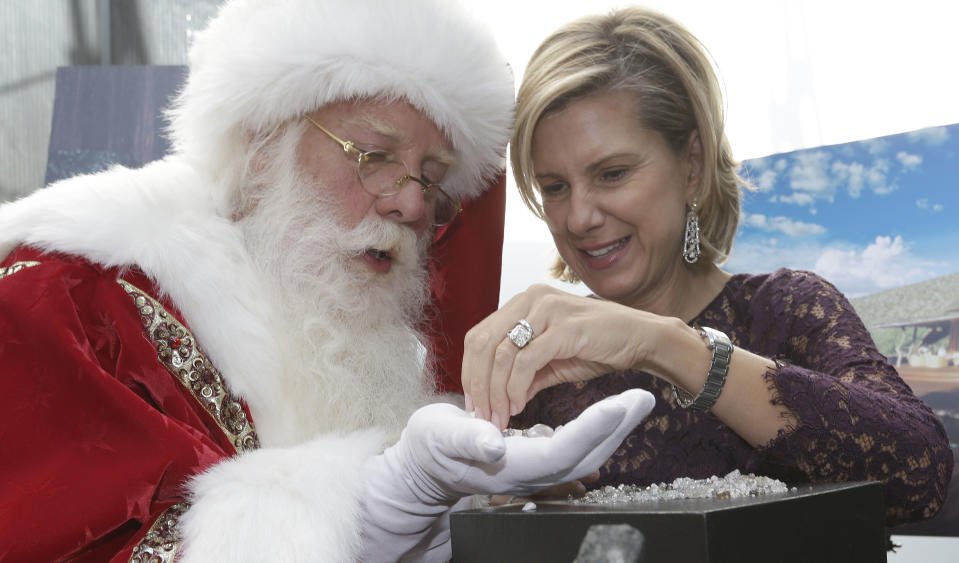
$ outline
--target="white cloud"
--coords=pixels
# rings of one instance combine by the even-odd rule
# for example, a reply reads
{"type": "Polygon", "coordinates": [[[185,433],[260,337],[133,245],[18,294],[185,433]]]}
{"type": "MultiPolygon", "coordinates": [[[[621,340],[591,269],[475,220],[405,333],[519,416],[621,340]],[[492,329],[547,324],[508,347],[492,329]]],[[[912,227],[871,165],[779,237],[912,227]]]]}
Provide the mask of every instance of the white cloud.
{"type": "Polygon", "coordinates": [[[891,193],[895,191],[899,188],[898,184],[892,183],[894,184],[883,184],[873,188],[873,192],[879,195],[885,195],[891,193]]]}
{"type": "Polygon", "coordinates": [[[913,170],[919,167],[923,160],[923,156],[916,154],[910,154],[904,151],[900,151],[896,156],[900,163],[908,170],[913,170]]]}
{"type": "Polygon", "coordinates": [[[778,231],[786,234],[792,237],[803,237],[819,235],[825,233],[826,229],[819,224],[797,221],[784,216],[768,217],[762,214],[746,214],[743,219],[744,226],[752,227],[771,232],[778,231]]]}
{"type": "Polygon", "coordinates": [[[905,243],[901,237],[877,236],[874,242],[864,248],[835,246],[824,248],[813,267],[814,271],[831,281],[850,297],[865,295],[923,280],[937,275],[929,263],[911,254],[909,244],[905,243]]]}
{"type": "Polygon", "coordinates": [[[890,148],[890,143],[888,140],[879,138],[863,141],[871,155],[876,155],[885,153],[890,148]]]}
{"type": "MultiPolygon", "coordinates": [[[[833,159],[831,155],[823,151],[797,153],[792,167],[789,171],[789,187],[793,190],[793,194],[780,196],[779,200],[784,203],[810,207],[810,212],[815,213],[814,203],[819,200],[833,202],[837,189],[844,189],[851,198],[858,198],[866,188],[878,195],[888,194],[898,189],[898,185],[888,179],[890,165],[888,159],[878,158],[869,165],[856,161],[848,162],[833,159]]],[[[901,152],[897,157],[906,167],[917,167],[923,161],[921,156],[901,152]]]]}
{"type": "Polygon", "coordinates": [[[898,185],[894,183],[891,184],[887,182],[887,175],[889,171],[889,165],[887,160],[883,159],[877,159],[866,173],[866,179],[873,192],[879,195],[888,194],[898,189],[898,185]]]}
{"type": "Polygon", "coordinates": [[[853,198],[859,198],[865,183],[865,168],[862,164],[857,162],[847,163],[837,161],[832,164],[832,169],[838,182],[846,184],[849,195],[853,198]]]}
{"type": "Polygon", "coordinates": [[[776,180],[778,175],[775,170],[768,169],[761,172],[755,182],[758,189],[763,192],[767,192],[774,189],[776,180]]]}
{"type": "Polygon", "coordinates": [[[742,272],[754,273],[769,272],[781,267],[813,271],[830,281],[849,297],[857,297],[924,280],[959,270],[959,263],[934,262],[912,254],[910,245],[900,237],[877,236],[873,242],[865,247],[839,242],[821,246],[805,241],[795,245],[771,244],[769,240],[749,241],[737,241],[730,259],[724,267],[728,271],[735,273],[742,272]]]}
{"type": "Polygon", "coordinates": [[[770,158],[756,158],[745,162],[742,172],[745,176],[746,180],[753,184],[760,192],[769,192],[774,190],[777,179],[784,168],[783,161],[786,159],[779,159],[775,162],[770,158]]]}
{"type": "Polygon", "coordinates": [[[878,266],[884,266],[891,260],[904,254],[907,250],[906,246],[903,241],[902,237],[898,235],[894,238],[887,236],[877,236],[874,242],[866,247],[861,256],[863,265],[870,266],[874,268],[878,266]]]}
{"type": "Polygon", "coordinates": [[[758,157],[745,160],[741,163],[745,173],[750,174],[754,172],[761,171],[769,168],[771,160],[769,157],[758,157]]]}
{"type": "MultiPolygon", "coordinates": [[[[865,188],[880,196],[898,190],[898,184],[889,181],[890,164],[886,158],[878,158],[869,165],[855,161],[834,160],[830,154],[824,151],[798,152],[788,173],[790,187],[794,192],[789,195],[780,195],[779,202],[812,207],[817,200],[833,201],[837,189],[844,189],[851,198],[859,198],[865,188]]],[[[924,158],[920,155],[901,151],[895,156],[906,169],[915,169],[921,165],[924,158]]],[[[888,150],[888,142],[879,139],[865,142],[873,155],[888,150]]],[[[767,182],[760,187],[768,191],[777,177],[764,166],[764,170],[760,177],[761,182],[767,182]]],[[[776,162],[777,169],[784,163],[785,159],[776,162]]]]}
{"type": "Polygon", "coordinates": [[[794,192],[793,194],[780,196],[778,201],[785,203],[789,203],[801,206],[812,206],[816,199],[810,194],[794,192]]]}
{"type": "Polygon", "coordinates": [[[907,138],[912,142],[922,142],[929,146],[938,146],[946,142],[950,138],[948,130],[944,125],[937,127],[931,127],[908,133],[907,138]]]}
{"type": "Polygon", "coordinates": [[[923,210],[930,210],[934,212],[940,212],[944,210],[944,205],[939,203],[931,203],[928,198],[922,198],[916,201],[916,208],[923,210]]]}
{"type": "Polygon", "coordinates": [[[810,194],[818,199],[825,199],[832,200],[833,192],[833,184],[830,180],[829,168],[830,160],[829,154],[823,151],[799,152],[795,158],[795,162],[790,172],[790,186],[794,191],[810,194]]]}
{"type": "Polygon", "coordinates": [[[802,243],[791,246],[780,244],[781,241],[774,239],[764,239],[759,241],[738,240],[734,246],[730,258],[723,268],[732,273],[755,273],[770,272],[781,267],[796,269],[811,270],[820,252],[820,247],[814,244],[802,243]]]}

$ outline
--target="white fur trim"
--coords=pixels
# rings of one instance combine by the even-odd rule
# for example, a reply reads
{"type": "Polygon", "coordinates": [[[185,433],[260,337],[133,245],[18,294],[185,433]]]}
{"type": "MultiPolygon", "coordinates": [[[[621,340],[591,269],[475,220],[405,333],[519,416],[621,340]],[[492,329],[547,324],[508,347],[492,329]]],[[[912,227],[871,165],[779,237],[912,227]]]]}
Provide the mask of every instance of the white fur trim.
{"type": "Polygon", "coordinates": [[[382,449],[382,434],[375,431],[362,431],[345,436],[327,436],[297,447],[253,451],[220,463],[191,481],[192,506],[181,519],[180,528],[185,540],[179,561],[185,563],[219,561],[244,562],[282,561],[288,562],[337,561],[356,561],[361,545],[361,496],[365,490],[362,462],[382,449]]]}
{"type": "MultiPolygon", "coordinates": [[[[505,165],[505,150],[512,123],[514,93],[512,71],[490,32],[453,0],[270,0],[235,0],[227,2],[205,30],[196,35],[190,53],[190,76],[169,114],[174,150],[195,160],[195,165],[215,176],[217,170],[231,169],[229,158],[249,136],[271,131],[280,124],[335,101],[380,96],[405,99],[445,131],[461,161],[443,183],[463,199],[478,195],[505,165]]],[[[219,206],[229,204],[231,186],[219,181],[223,193],[214,194],[219,206]]]]}
{"type": "Polygon", "coordinates": [[[236,225],[217,215],[201,186],[204,180],[171,157],[135,171],[118,166],[103,173],[66,179],[15,202],[0,206],[0,256],[5,256],[19,243],[43,249],[79,255],[106,266],[138,265],[176,304],[206,353],[225,376],[232,390],[250,404],[262,443],[275,443],[285,432],[280,396],[273,375],[280,364],[278,347],[268,324],[270,317],[236,225]]]}

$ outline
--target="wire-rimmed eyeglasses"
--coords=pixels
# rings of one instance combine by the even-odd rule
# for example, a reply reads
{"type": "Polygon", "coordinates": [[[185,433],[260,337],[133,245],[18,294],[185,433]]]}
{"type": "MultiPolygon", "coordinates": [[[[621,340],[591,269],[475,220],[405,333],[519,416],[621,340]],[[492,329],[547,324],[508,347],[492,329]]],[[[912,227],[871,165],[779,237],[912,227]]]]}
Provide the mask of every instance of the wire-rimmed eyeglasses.
{"type": "Polygon", "coordinates": [[[388,197],[399,193],[408,181],[412,180],[420,185],[425,203],[433,208],[432,226],[439,227],[447,225],[462,211],[462,205],[442,189],[441,185],[411,174],[405,162],[389,151],[377,149],[365,151],[358,149],[353,142],[341,139],[308,115],[304,115],[308,121],[341,146],[344,152],[351,157],[361,184],[368,193],[377,197],[388,197]]]}

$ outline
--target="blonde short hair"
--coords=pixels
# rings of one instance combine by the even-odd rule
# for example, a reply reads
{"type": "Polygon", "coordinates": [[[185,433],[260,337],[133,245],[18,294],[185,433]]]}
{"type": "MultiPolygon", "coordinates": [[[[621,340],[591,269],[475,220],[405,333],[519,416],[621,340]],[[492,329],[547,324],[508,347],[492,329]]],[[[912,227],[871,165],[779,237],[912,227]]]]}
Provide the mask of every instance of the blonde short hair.
{"type": "MultiPolygon", "coordinates": [[[[635,93],[637,114],[642,125],[661,134],[677,155],[685,150],[693,132],[698,131],[701,144],[704,172],[697,201],[701,228],[702,261],[721,263],[728,257],[738,225],[740,210],[740,185],[749,186],[739,175],[724,130],[724,112],[722,94],[705,49],[690,32],[668,17],[645,8],[633,7],[616,10],[604,15],[590,15],[564,25],[547,38],[535,51],[527,67],[518,94],[515,128],[511,140],[510,154],[513,172],[524,202],[539,218],[544,218],[531,157],[533,132],[540,119],[575,100],[611,90],[627,90],[635,93]]],[[[576,281],[572,272],[560,258],[553,271],[554,275],[568,281],[576,281]]]]}

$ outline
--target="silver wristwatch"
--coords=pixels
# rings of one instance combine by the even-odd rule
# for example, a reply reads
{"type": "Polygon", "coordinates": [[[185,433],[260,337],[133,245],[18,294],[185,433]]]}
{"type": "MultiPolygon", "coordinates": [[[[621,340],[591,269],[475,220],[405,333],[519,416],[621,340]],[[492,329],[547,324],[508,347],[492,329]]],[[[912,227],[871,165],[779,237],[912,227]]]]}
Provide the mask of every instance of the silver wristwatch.
{"type": "Polygon", "coordinates": [[[681,407],[701,411],[706,411],[714,405],[722,390],[728,372],[733,346],[728,336],[723,332],[707,327],[702,327],[701,334],[707,341],[707,346],[712,352],[712,358],[705,383],[699,394],[694,397],[689,393],[675,386],[673,388],[677,402],[681,407]]]}

